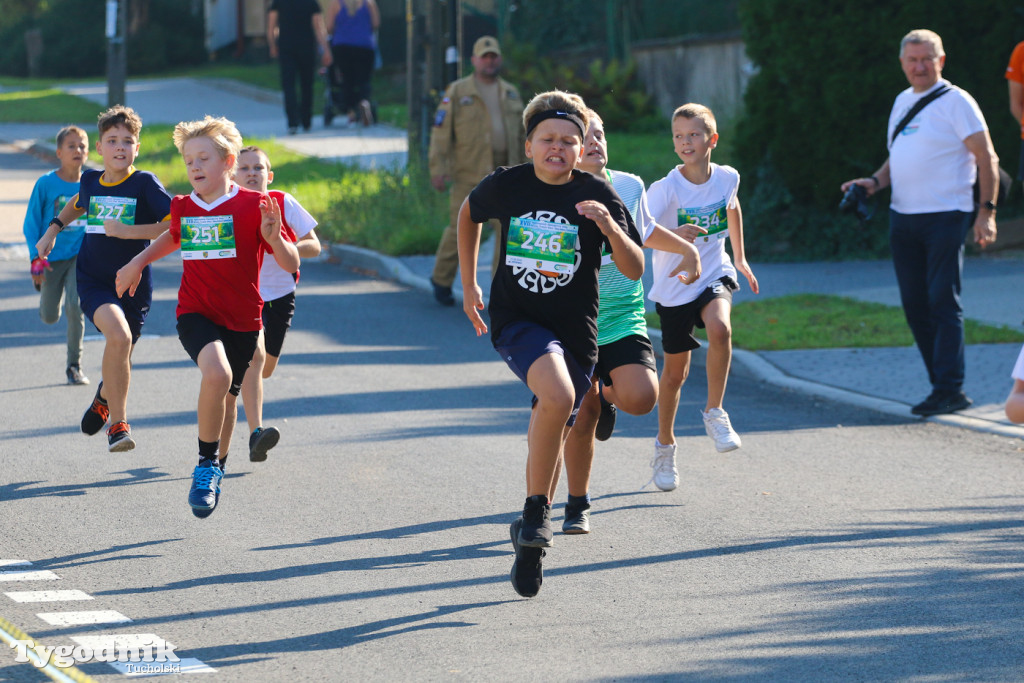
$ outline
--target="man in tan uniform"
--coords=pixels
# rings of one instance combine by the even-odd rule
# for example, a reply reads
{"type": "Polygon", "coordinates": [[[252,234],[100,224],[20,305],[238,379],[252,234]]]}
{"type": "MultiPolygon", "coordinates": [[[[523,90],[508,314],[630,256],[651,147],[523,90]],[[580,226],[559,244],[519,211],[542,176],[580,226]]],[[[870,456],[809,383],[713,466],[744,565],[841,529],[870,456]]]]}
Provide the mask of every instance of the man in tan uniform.
{"type": "MultiPolygon", "coordinates": [[[[429,167],[433,188],[442,193],[450,182],[450,222],[443,235],[436,254],[435,266],[431,278],[436,300],[444,306],[453,306],[452,286],[458,266],[457,219],[461,205],[472,189],[497,167],[517,165],[525,162],[522,116],[523,104],[516,88],[498,76],[502,62],[499,42],[492,36],[483,36],[475,42],[471,60],[474,70],[473,74],[453,82],[448,87],[435,115],[429,150],[429,167]]],[[[500,245],[497,241],[492,273],[499,255],[500,245]]]]}

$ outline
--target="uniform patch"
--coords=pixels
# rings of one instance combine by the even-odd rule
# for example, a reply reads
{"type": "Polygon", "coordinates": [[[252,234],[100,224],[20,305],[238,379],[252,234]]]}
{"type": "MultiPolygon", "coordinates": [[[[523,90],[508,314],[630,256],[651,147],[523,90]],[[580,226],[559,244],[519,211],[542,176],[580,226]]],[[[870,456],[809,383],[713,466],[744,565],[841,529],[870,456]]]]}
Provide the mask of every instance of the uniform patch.
{"type": "Polygon", "coordinates": [[[440,108],[435,112],[434,127],[440,127],[443,123],[447,113],[447,109],[440,108]]]}
{"type": "Polygon", "coordinates": [[[468,105],[472,105],[474,100],[473,96],[463,96],[460,100],[460,105],[466,106],[468,105]]]}

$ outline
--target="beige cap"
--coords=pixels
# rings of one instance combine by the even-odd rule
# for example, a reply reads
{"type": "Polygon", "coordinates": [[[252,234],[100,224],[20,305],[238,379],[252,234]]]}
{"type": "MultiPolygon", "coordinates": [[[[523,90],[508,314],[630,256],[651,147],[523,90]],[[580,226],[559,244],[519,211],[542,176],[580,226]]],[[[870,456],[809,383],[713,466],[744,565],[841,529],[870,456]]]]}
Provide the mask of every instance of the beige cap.
{"type": "Polygon", "coordinates": [[[501,50],[497,39],[492,36],[483,36],[474,43],[473,54],[474,57],[478,57],[490,53],[494,53],[501,57],[501,50]]]}

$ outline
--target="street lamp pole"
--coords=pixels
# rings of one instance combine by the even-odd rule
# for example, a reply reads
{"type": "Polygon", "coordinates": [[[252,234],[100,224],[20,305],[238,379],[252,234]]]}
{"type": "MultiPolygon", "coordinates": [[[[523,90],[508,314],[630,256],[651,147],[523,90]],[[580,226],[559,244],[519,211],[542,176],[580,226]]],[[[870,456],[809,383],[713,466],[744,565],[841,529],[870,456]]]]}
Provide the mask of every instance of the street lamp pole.
{"type": "Polygon", "coordinates": [[[126,9],[124,5],[124,0],[106,0],[106,37],[108,42],[107,51],[108,107],[120,104],[125,104],[126,60],[126,9]]]}

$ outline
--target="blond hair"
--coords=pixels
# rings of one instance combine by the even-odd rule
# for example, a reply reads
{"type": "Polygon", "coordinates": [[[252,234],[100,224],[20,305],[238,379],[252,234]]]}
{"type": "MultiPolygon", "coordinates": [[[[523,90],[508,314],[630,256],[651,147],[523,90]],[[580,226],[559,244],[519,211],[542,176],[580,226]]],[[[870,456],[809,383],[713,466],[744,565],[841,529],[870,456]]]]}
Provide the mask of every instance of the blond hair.
{"type": "Polygon", "coordinates": [[[132,108],[121,105],[115,105],[98,115],[98,129],[101,138],[107,130],[117,126],[123,126],[134,136],[138,139],[142,126],[142,119],[132,108]]]}
{"type": "Polygon", "coordinates": [[[529,121],[539,113],[550,110],[560,110],[577,116],[582,122],[581,140],[584,136],[589,123],[586,104],[580,96],[576,94],[558,90],[552,90],[535,95],[529,102],[524,110],[522,119],[525,130],[530,130],[529,121]]]}
{"type": "Polygon", "coordinates": [[[696,103],[688,103],[678,107],[674,112],[672,116],[672,122],[678,118],[695,119],[700,121],[707,131],[709,135],[717,135],[717,123],[714,114],[707,106],[696,103]]]}
{"type": "Polygon", "coordinates": [[[75,125],[68,125],[59,130],[56,136],[56,143],[59,148],[67,136],[72,133],[76,133],[81,137],[86,140],[88,139],[88,135],[86,131],[80,127],[75,125]]]}
{"type": "Polygon", "coordinates": [[[933,31],[926,29],[916,29],[911,31],[902,38],[900,45],[900,57],[903,56],[905,46],[908,44],[926,44],[932,46],[934,53],[936,57],[941,57],[945,55],[941,37],[933,31]]]}
{"type": "Polygon", "coordinates": [[[223,117],[212,117],[207,115],[202,120],[178,123],[173,132],[173,141],[179,152],[183,154],[184,144],[189,140],[202,137],[209,138],[223,160],[230,155],[234,157],[236,165],[238,155],[243,145],[243,140],[234,123],[223,117]]]}

